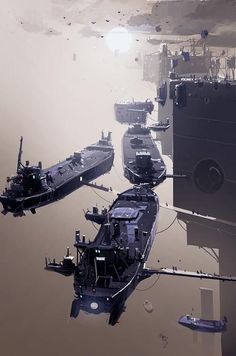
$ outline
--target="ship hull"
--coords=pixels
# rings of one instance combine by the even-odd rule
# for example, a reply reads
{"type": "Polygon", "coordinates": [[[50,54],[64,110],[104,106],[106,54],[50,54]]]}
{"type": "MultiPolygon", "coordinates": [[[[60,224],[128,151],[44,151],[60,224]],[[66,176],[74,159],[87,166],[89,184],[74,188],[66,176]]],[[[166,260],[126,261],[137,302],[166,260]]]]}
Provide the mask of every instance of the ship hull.
{"type": "MultiPolygon", "coordinates": [[[[112,151],[107,158],[103,160],[94,167],[89,168],[89,169],[82,172],[73,172],[73,175],[67,180],[65,179],[60,185],[48,188],[47,190],[35,195],[26,197],[12,198],[11,197],[2,195],[0,198],[0,200],[3,206],[4,210],[17,214],[17,213],[21,214],[22,211],[26,210],[35,209],[49,204],[63,198],[84,185],[84,184],[89,182],[110,171],[112,167],[114,158],[114,152],[112,151]]],[[[49,171],[52,168],[48,168],[49,171]]]]}
{"type": "Polygon", "coordinates": [[[186,316],[182,316],[179,320],[179,324],[192,330],[195,331],[210,333],[220,333],[226,331],[226,322],[223,320],[217,320],[219,321],[213,320],[207,320],[196,318],[195,318],[185,315],[186,316]]]}

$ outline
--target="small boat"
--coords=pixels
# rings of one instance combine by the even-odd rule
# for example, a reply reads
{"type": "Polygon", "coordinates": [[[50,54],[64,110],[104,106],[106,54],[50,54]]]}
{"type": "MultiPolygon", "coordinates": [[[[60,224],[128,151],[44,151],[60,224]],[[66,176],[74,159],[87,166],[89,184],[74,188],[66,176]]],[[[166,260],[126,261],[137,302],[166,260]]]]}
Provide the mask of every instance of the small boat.
{"type": "Polygon", "coordinates": [[[195,331],[206,332],[216,333],[217,332],[222,332],[226,331],[227,327],[227,321],[226,317],[222,320],[207,320],[194,317],[187,314],[188,315],[181,316],[178,322],[181,325],[189,328],[195,331]]]}

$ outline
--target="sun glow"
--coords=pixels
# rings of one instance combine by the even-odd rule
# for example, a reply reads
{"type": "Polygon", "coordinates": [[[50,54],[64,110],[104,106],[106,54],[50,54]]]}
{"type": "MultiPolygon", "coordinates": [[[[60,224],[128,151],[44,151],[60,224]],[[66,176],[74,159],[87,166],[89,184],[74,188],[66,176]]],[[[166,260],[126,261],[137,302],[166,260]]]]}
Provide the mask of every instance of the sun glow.
{"type": "Polygon", "coordinates": [[[124,53],[128,51],[130,49],[132,41],[132,36],[125,28],[121,27],[116,27],[109,32],[106,37],[106,43],[109,49],[113,52],[117,54],[124,53]]]}

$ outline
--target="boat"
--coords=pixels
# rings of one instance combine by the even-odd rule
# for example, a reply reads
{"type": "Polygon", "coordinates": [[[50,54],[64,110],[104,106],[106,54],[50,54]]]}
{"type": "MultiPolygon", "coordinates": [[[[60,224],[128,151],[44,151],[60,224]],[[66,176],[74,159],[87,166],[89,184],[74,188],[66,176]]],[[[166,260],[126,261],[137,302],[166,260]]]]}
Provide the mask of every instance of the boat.
{"type": "Polygon", "coordinates": [[[76,318],[81,310],[91,314],[109,313],[109,325],[115,325],[118,321],[125,308],[125,301],[131,294],[139,283],[144,279],[150,277],[150,274],[146,273],[144,267],[156,234],[159,209],[159,203],[157,195],[146,185],[140,185],[132,188],[120,193],[109,209],[100,213],[102,220],[98,219],[99,211],[95,208],[87,218],[92,221],[95,221],[101,225],[96,237],[93,241],[87,241],[85,235],[81,236],[80,231],[76,231],[75,240],[75,247],[77,251],[76,262],[73,262],[73,258],[68,250],[62,262],[58,263],[46,259],[46,270],[57,272],[66,276],[73,275],[74,281],[75,298],[72,304],[71,311],[71,317],[76,318]]]}
{"type": "Polygon", "coordinates": [[[111,132],[106,138],[103,132],[100,140],[96,143],[88,146],[80,152],[76,152],[65,160],[43,170],[41,161],[38,165],[31,166],[27,160],[24,166],[21,161],[22,151],[23,137],[21,137],[17,165],[16,175],[12,177],[7,177],[7,186],[0,196],[0,201],[5,209],[1,212],[5,215],[10,211],[15,216],[21,216],[25,215],[24,211],[29,210],[34,214],[38,208],[63,198],[70,193],[100,176],[105,173],[110,171],[113,164],[114,156],[114,150],[111,141],[111,132]]]}
{"type": "Polygon", "coordinates": [[[227,319],[225,318],[222,320],[207,320],[194,317],[187,314],[188,315],[185,315],[181,316],[178,322],[181,325],[190,328],[191,330],[203,332],[209,332],[211,333],[222,332],[226,331],[227,327],[227,319]]]}
{"type": "Polygon", "coordinates": [[[117,121],[121,123],[131,124],[136,123],[140,123],[145,124],[146,122],[148,112],[150,115],[154,109],[154,104],[148,99],[144,101],[127,101],[116,103],[114,105],[115,116],[117,121]]]}
{"type": "Polygon", "coordinates": [[[165,164],[155,143],[150,133],[150,129],[146,127],[139,124],[135,124],[126,131],[123,137],[123,157],[124,175],[131,183],[136,184],[147,183],[151,186],[155,186],[159,184],[165,180],[166,176],[166,168],[165,164]]]}

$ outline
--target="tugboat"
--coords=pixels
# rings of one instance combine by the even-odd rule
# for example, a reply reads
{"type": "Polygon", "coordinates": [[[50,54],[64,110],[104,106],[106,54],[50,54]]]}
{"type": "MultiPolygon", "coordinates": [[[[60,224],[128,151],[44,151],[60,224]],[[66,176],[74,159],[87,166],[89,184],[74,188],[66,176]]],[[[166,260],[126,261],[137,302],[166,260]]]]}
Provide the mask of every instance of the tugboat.
{"type": "Polygon", "coordinates": [[[76,263],[73,262],[73,256],[70,255],[69,250],[61,263],[51,262],[46,259],[46,270],[57,272],[66,276],[70,275],[74,275],[74,282],[75,298],[72,304],[71,313],[71,317],[76,318],[81,310],[94,314],[105,313],[110,313],[109,324],[114,326],[118,321],[120,316],[125,308],[125,301],[143,279],[150,277],[148,273],[143,274],[144,266],[149,254],[157,229],[157,221],[159,210],[159,202],[157,196],[149,187],[145,186],[136,186],[120,194],[108,211],[101,211],[101,219],[97,219],[99,214],[97,208],[86,217],[90,220],[102,224],[93,242],[85,241],[85,235],[81,240],[80,231],[76,231],[74,247],[77,249],[77,256],[76,263]]]}
{"type": "Polygon", "coordinates": [[[205,332],[216,333],[216,332],[220,333],[226,331],[227,327],[227,319],[225,318],[222,320],[207,320],[193,317],[189,315],[185,315],[181,317],[180,318],[178,322],[178,323],[183,326],[187,327],[195,331],[205,332]]]}
{"type": "Polygon", "coordinates": [[[37,166],[31,166],[27,160],[24,166],[21,161],[22,153],[23,137],[21,137],[17,165],[16,175],[12,177],[7,177],[7,186],[0,196],[0,200],[4,209],[2,212],[4,215],[10,211],[15,216],[21,216],[25,215],[24,210],[30,210],[34,215],[36,211],[35,209],[60,199],[64,197],[80,187],[87,184],[104,173],[109,172],[113,164],[114,156],[114,150],[111,141],[111,133],[109,132],[107,138],[102,131],[102,138],[95,144],[88,146],[80,152],[76,152],[62,162],[43,170],[41,161],[37,166]]]}
{"type": "Polygon", "coordinates": [[[165,164],[153,139],[150,133],[150,129],[139,124],[135,124],[133,127],[129,127],[123,137],[123,156],[124,174],[127,179],[132,183],[137,184],[143,183],[147,183],[151,186],[155,186],[159,184],[165,180],[166,176],[166,168],[165,164]]]}
{"type": "Polygon", "coordinates": [[[114,104],[115,115],[118,122],[123,123],[129,124],[140,123],[145,124],[146,122],[148,112],[150,115],[154,109],[154,104],[148,98],[145,102],[139,101],[129,101],[117,103],[114,104]]]}

